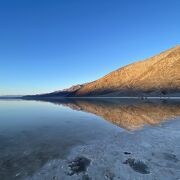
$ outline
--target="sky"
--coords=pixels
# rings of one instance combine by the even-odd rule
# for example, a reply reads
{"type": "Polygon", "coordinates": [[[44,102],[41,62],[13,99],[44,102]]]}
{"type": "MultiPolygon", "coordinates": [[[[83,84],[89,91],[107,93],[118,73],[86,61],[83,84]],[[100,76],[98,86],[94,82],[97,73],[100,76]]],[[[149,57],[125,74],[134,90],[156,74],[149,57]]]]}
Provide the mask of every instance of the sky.
{"type": "Polygon", "coordinates": [[[19,95],[45,93],[66,88],[72,85],[79,84],[95,80],[114,70],[131,63],[148,58],[156,54],[180,44],[180,0],[152,0],[148,1],[144,0],[15,0],[0,0],[0,95],[19,95]]]}

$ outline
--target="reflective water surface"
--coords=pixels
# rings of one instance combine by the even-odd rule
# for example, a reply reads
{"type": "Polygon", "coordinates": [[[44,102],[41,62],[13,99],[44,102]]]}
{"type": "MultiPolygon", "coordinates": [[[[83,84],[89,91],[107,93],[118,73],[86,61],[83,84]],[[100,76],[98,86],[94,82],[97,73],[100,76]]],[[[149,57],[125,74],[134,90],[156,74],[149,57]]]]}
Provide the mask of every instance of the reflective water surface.
{"type": "Polygon", "coordinates": [[[176,118],[176,117],[180,116],[180,101],[178,100],[154,100],[148,101],[136,100],[112,99],[68,99],[64,100],[58,100],[50,101],[53,103],[58,105],[64,105],[71,108],[71,109],[88,112],[95,114],[103,118],[108,121],[128,130],[135,130],[142,127],[147,124],[148,125],[156,125],[163,121],[176,118]]]}
{"type": "Polygon", "coordinates": [[[145,126],[154,126],[159,124],[164,121],[172,120],[180,116],[180,103],[176,101],[143,101],[112,99],[59,99],[60,100],[40,101],[10,100],[1,100],[0,103],[0,179],[5,179],[9,180],[16,179],[23,179],[27,177],[30,177],[46,164],[48,162],[54,159],[65,159],[74,147],[87,144],[95,140],[101,140],[109,134],[114,131],[120,132],[125,131],[137,131],[145,126]]]}

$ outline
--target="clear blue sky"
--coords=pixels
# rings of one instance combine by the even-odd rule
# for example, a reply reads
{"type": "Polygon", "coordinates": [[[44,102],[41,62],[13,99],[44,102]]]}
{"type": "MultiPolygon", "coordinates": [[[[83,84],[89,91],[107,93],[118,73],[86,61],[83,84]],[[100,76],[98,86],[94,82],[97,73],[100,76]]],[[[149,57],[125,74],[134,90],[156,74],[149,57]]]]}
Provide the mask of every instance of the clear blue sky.
{"type": "Polygon", "coordinates": [[[71,86],[71,85],[91,81],[101,77],[107,73],[132,62],[144,59],[165,50],[178,45],[180,40],[180,0],[84,0],[0,0],[0,95],[17,94],[32,94],[52,91],[71,86]]]}

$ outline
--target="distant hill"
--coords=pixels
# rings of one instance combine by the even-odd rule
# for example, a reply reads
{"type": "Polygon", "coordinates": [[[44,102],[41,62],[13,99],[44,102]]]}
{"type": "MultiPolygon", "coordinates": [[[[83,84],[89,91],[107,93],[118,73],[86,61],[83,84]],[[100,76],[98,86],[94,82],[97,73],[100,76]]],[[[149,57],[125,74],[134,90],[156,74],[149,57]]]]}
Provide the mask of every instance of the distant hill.
{"type": "Polygon", "coordinates": [[[0,96],[0,99],[18,99],[24,96],[20,95],[6,95],[4,96],[0,96]]]}
{"type": "Polygon", "coordinates": [[[153,57],[147,59],[143,61],[136,62],[116,70],[97,80],[92,82],[80,85],[74,86],[68,89],[38,96],[49,96],[47,97],[54,96],[106,96],[110,97],[119,96],[180,96],[180,46],[176,46],[176,47],[163,52],[153,57]]]}

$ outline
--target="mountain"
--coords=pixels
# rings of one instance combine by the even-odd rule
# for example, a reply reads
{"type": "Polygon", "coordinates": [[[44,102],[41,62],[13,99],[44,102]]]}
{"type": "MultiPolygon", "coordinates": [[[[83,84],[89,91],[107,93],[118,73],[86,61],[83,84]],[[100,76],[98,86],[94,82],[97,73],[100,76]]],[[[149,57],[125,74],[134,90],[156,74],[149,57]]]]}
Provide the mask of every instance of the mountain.
{"type": "Polygon", "coordinates": [[[18,99],[24,96],[20,95],[2,95],[4,96],[0,96],[0,99],[18,99]]]}
{"type": "Polygon", "coordinates": [[[44,95],[47,96],[73,96],[77,97],[86,96],[109,96],[113,97],[118,96],[174,96],[180,96],[180,45],[173,48],[163,52],[155,56],[142,61],[136,62],[126,66],[118,69],[114,71],[95,81],[88,83],[71,87],[71,88],[44,95]]]}

